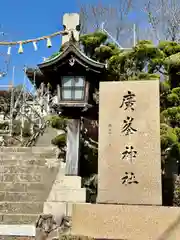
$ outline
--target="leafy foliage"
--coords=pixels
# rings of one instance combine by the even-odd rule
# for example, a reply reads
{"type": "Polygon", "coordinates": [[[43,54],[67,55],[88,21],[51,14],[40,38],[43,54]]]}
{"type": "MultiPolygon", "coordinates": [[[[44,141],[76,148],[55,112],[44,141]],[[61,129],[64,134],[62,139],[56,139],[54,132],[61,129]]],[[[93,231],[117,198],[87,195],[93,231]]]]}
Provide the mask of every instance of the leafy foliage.
{"type": "Polygon", "coordinates": [[[53,139],[52,140],[52,144],[53,144],[59,147],[60,149],[65,147],[66,145],[66,134],[62,134],[57,136],[53,139]]]}
{"type": "Polygon", "coordinates": [[[50,119],[50,123],[52,127],[57,129],[66,131],[66,124],[67,118],[63,116],[60,116],[60,117],[56,115],[54,117],[53,115],[50,119]]]}
{"type": "Polygon", "coordinates": [[[62,130],[61,134],[60,134],[53,139],[51,141],[52,144],[56,146],[60,149],[59,158],[63,159],[63,161],[65,161],[66,149],[66,140],[67,136],[66,132],[67,120],[68,119],[63,116],[59,116],[55,115],[56,116],[53,116],[49,119],[51,127],[60,130],[62,130]]]}
{"type": "Polygon", "coordinates": [[[84,51],[86,55],[92,58],[95,58],[96,54],[95,53],[97,47],[100,47],[100,45],[105,43],[107,39],[107,35],[105,33],[99,32],[94,32],[93,34],[89,34],[83,35],[80,37],[80,43],[82,44],[83,48],[84,51]]]}

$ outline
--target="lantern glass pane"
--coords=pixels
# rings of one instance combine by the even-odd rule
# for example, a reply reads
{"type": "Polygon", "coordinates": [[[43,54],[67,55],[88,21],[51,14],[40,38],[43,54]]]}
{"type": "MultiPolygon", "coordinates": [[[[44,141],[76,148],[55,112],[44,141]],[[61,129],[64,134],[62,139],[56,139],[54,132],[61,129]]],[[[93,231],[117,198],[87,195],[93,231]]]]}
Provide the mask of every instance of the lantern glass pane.
{"type": "Polygon", "coordinates": [[[70,89],[63,89],[62,94],[62,99],[64,100],[68,100],[72,99],[71,95],[72,97],[72,90],[70,89]]]}
{"type": "Polygon", "coordinates": [[[73,76],[64,76],[62,79],[62,87],[69,87],[73,86],[74,78],[73,76]]]}
{"type": "Polygon", "coordinates": [[[77,100],[83,100],[84,98],[84,89],[77,89],[75,90],[74,99],[77,100]]]}
{"type": "Polygon", "coordinates": [[[62,97],[61,99],[65,101],[83,101],[85,97],[85,77],[81,76],[66,76],[62,77],[61,95],[62,97]]]}

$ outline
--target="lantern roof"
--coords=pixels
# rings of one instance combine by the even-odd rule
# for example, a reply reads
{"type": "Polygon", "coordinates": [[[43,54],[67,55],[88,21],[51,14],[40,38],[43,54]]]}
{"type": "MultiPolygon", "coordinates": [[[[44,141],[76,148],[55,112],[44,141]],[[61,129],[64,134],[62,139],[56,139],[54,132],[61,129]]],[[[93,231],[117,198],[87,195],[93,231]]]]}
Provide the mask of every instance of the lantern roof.
{"type": "Polygon", "coordinates": [[[44,62],[38,65],[39,68],[42,69],[46,68],[47,67],[55,65],[61,61],[64,60],[65,57],[70,54],[74,54],[74,56],[79,58],[85,63],[93,67],[103,69],[105,68],[105,64],[103,63],[98,62],[90,58],[83,53],[73,41],[69,41],[67,45],[65,47],[63,51],[58,53],[54,58],[48,59],[44,62]]]}
{"type": "Polygon", "coordinates": [[[26,74],[31,81],[33,81],[33,79],[37,82],[44,82],[43,78],[44,79],[46,78],[47,72],[50,73],[54,73],[57,71],[61,73],[62,68],[63,69],[64,65],[68,64],[71,69],[75,64],[80,66],[85,69],[96,73],[100,73],[104,72],[106,68],[106,64],[102,63],[99,62],[92,59],[87,56],[82,52],[74,39],[72,34],[72,36],[69,41],[63,47],[63,51],[58,53],[56,56],[45,60],[43,63],[38,64],[36,68],[27,68],[26,70],[26,74]],[[36,77],[33,76],[35,75],[36,77]]]}

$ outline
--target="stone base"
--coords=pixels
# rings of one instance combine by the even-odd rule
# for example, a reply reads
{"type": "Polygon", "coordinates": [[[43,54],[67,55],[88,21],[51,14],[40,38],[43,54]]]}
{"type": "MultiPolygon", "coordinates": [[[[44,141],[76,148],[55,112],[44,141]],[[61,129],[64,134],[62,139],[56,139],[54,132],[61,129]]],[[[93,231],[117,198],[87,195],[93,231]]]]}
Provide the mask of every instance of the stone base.
{"type": "Polygon", "coordinates": [[[55,218],[57,222],[57,219],[61,219],[63,215],[72,217],[72,204],[75,203],[85,203],[86,201],[86,190],[85,188],[81,188],[81,177],[77,176],[66,176],[60,173],[56,176],[56,179],[48,196],[46,202],[44,202],[44,206],[43,211],[44,214],[52,214],[55,218]]]}
{"type": "Polygon", "coordinates": [[[138,240],[143,240],[147,239],[156,240],[178,240],[180,237],[180,208],[176,207],[151,206],[125,205],[96,204],[95,204],[74,204],[72,211],[72,235],[82,235],[92,237],[98,239],[115,239],[138,240]]]}
{"type": "Polygon", "coordinates": [[[65,173],[66,163],[60,162],[60,166],[54,182],[48,196],[47,197],[43,207],[43,214],[52,214],[56,222],[56,223],[61,224],[61,222],[64,216],[72,217],[72,204],[75,203],[85,203],[86,201],[86,190],[85,188],[81,188],[81,177],[77,176],[66,176],[65,173]]]}
{"type": "Polygon", "coordinates": [[[48,202],[80,202],[78,203],[82,202],[85,203],[86,201],[86,190],[85,188],[73,189],[63,189],[63,186],[62,189],[53,189],[49,195],[47,199],[48,202]]]}
{"type": "Polygon", "coordinates": [[[63,215],[68,216],[72,216],[72,203],[60,202],[45,202],[44,205],[43,213],[46,214],[52,214],[55,218],[60,216],[61,218],[63,215]]]}
{"type": "MultiPolygon", "coordinates": [[[[23,225],[0,225],[0,236],[27,236],[31,237],[35,236],[35,226],[33,225],[25,225],[21,224],[23,225]]],[[[2,239],[4,238],[0,238],[1,239],[2,239]]]]}

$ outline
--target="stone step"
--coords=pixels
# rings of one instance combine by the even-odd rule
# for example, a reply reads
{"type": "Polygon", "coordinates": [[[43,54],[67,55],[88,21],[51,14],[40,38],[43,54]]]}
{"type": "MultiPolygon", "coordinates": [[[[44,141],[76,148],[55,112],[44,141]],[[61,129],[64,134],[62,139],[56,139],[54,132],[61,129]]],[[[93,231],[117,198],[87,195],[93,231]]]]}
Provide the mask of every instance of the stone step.
{"type": "Polygon", "coordinates": [[[35,237],[30,236],[32,237],[28,236],[30,237],[25,236],[21,236],[17,235],[13,236],[15,235],[9,235],[11,236],[7,235],[0,235],[0,240],[35,240],[35,237]]]}
{"type": "Polygon", "coordinates": [[[28,174],[24,173],[19,173],[21,174],[13,173],[4,173],[6,174],[0,173],[0,182],[9,182],[16,183],[31,182],[31,183],[33,182],[38,183],[36,182],[43,183],[43,181],[44,179],[46,177],[40,174],[36,174],[32,173],[33,174],[26,173],[28,174]]]}
{"type": "Polygon", "coordinates": [[[35,240],[35,236],[30,236],[32,237],[28,236],[26,236],[24,235],[25,236],[20,235],[22,236],[17,235],[13,236],[15,235],[0,235],[0,240],[35,240]]]}
{"type": "Polygon", "coordinates": [[[2,191],[6,190],[8,193],[8,191],[13,192],[28,192],[26,191],[34,192],[45,191],[47,190],[47,186],[45,184],[39,183],[27,183],[29,182],[24,183],[20,183],[4,182],[0,182],[0,190],[2,191]]]}
{"type": "Polygon", "coordinates": [[[48,193],[44,192],[45,191],[35,192],[29,192],[31,191],[25,192],[14,192],[0,191],[0,201],[5,202],[30,202],[28,201],[37,202],[42,202],[46,201],[48,193]]]}
{"type": "Polygon", "coordinates": [[[6,159],[1,160],[0,158],[0,166],[18,166],[16,165],[25,166],[45,166],[46,164],[46,159],[27,159],[29,158],[25,159],[12,159],[6,158],[8,159],[6,159]]]}
{"type": "Polygon", "coordinates": [[[6,166],[0,165],[0,174],[8,174],[6,173],[13,174],[43,174],[43,173],[46,174],[48,170],[48,172],[49,174],[57,172],[57,167],[39,166],[30,166],[26,165],[28,166],[22,165],[24,166],[18,165],[14,166],[10,165],[11,166],[4,165],[6,166]]]}
{"type": "Polygon", "coordinates": [[[56,158],[56,156],[55,152],[43,152],[39,153],[35,152],[34,153],[28,152],[0,152],[0,160],[7,159],[14,159],[19,158],[23,159],[23,158],[27,159],[31,159],[32,157],[35,158],[33,157],[40,158],[52,158],[52,157],[56,158]]]}
{"type": "Polygon", "coordinates": [[[72,188],[76,189],[81,188],[81,177],[77,176],[57,176],[57,177],[54,183],[53,188],[57,189],[62,188],[72,188]]]}
{"type": "Polygon", "coordinates": [[[41,159],[39,160],[52,158],[56,159],[55,154],[50,153],[48,157],[48,154],[46,153],[40,153],[34,154],[26,153],[20,154],[16,153],[18,154],[8,153],[10,154],[6,153],[2,153],[4,154],[0,154],[0,158],[1,162],[3,160],[32,160],[41,159]]]}
{"type": "Polygon", "coordinates": [[[36,191],[21,192],[17,190],[17,192],[15,191],[0,191],[0,201],[5,202],[31,202],[29,201],[36,202],[43,202],[47,200],[50,201],[60,201],[65,202],[67,201],[74,202],[78,201],[81,202],[86,200],[86,188],[76,189],[65,188],[57,189],[55,191],[54,186],[52,192],[47,191],[41,191],[41,190],[34,192],[36,191]]]}
{"type": "Polygon", "coordinates": [[[25,153],[23,152],[28,153],[34,153],[49,152],[55,152],[56,150],[56,148],[54,147],[0,147],[0,152],[7,152],[5,153],[9,152],[7,153],[11,152],[14,153],[16,152],[25,153]]]}
{"type": "MultiPolygon", "coordinates": [[[[40,174],[35,172],[29,173],[30,172],[24,173],[6,173],[0,172],[0,182],[8,183],[12,182],[12,184],[17,183],[27,183],[25,182],[32,183],[44,183],[47,181],[47,177],[46,173],[44,174],[40,174]]],[[[58,176],[56,179],[58,178],[58,180],[55,180],[54,183],[53,187],[56,189],[63,188],[81,188],[81,177],[75,176],[65,176],[61,174],[61,176],[58,176]]],[[[54,181],[54,177],[55,177],[54,172],[53,172],[50,170],[48,177],[49,178],[51,177],[54,181]]]]}
{"type": "Polygon", "coordinates": [[[51,191],[47,199],[47,202],[86,202],[86,189],[84,188],[80,188],[82,189],[63,189],[55,190],[54,192],[54,189],[51,191]]]}
{"type": "Polygon", "coordinates": [[[0,202],[0,213],[6,213],[13,214],[11,213],[20,214],[18,213],[27,214],[39,214],[43,212],[43,206],[44,202],[0,202]]]}
{"type": "Polygon", "coordinates": [[[27,159],[22,158],[18,159],[14,158],[12,159],[0,159],[0,167],[5,167],[26,166],[35,166],[33,167],[39,166],[56,167],[60,165],[60,161],[59,159],[51,158],[28,158],[30,159],[26,158],[27,159]]]}
{"type": "Polygon", "coordinates": [[[0,238],[2,240],[6,239],[7,240],[28,240],[33,239],[31,238],[35,236],[35,228],[34,224],[10,224],[12,225],[5,224],[1,224],[0,227],[0,235],[4,238],[0,238]],[[17,238],[12,238],[15,237],[17,238]]]}
{"type": "Polygon", "coordinates": [[[40,214],[6,214],[0,213],[0,225],[3,224],[32,224],[34,225],[39,215],[40,214]]]}

